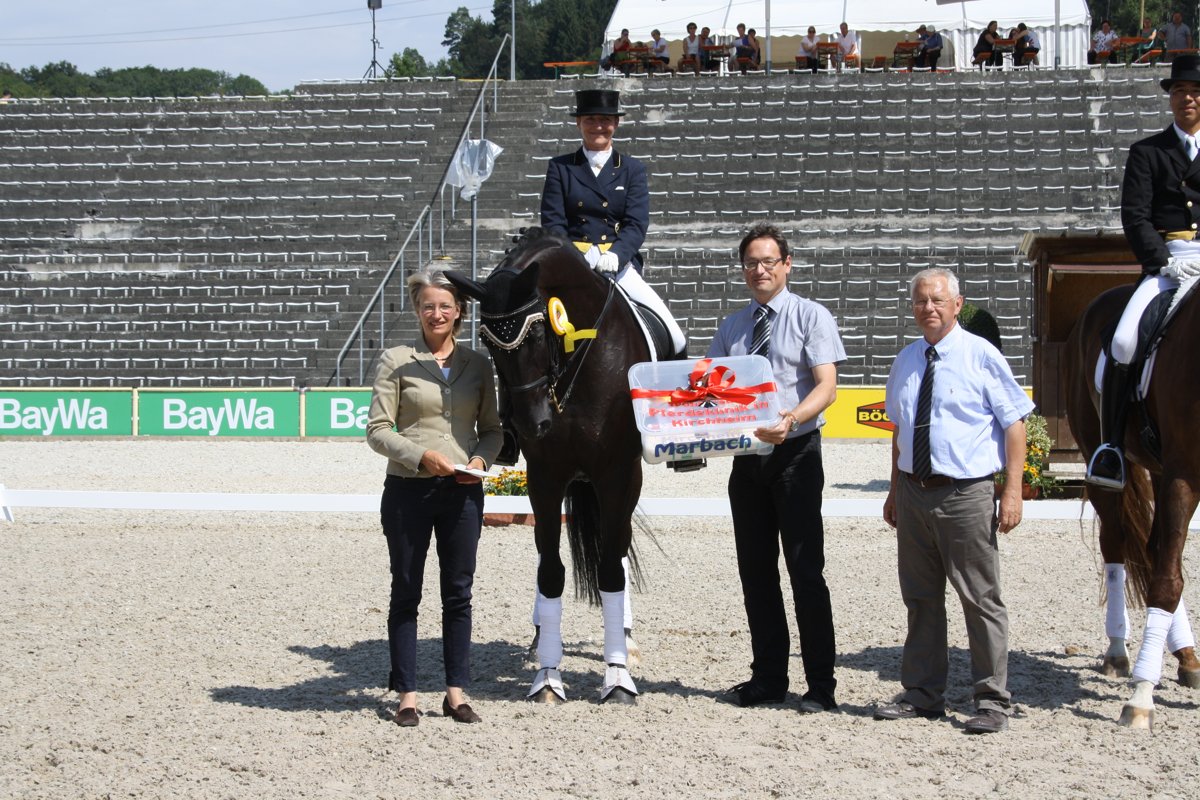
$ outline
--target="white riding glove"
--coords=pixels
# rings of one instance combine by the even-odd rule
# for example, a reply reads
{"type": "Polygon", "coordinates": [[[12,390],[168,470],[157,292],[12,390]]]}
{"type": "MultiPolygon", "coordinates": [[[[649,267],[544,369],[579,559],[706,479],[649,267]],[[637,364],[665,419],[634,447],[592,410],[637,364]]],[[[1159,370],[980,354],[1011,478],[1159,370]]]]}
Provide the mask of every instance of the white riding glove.
{"type": "Polygon", "coordinates": [[[602,254],[597,261],[594,269],[599,272],[612,274],[618,272],[620,268],[619,260],[617,254],[610,251],[602,254]]]}
{"type": "Polygon", "coordinates": [[[1182,258],[1170,257],[1167,264],[1162,268],[1161,273],[1166,276],[1178,279],[1182,281],[1200,275],[1200,259],[1190,258],[1182,258]]]}

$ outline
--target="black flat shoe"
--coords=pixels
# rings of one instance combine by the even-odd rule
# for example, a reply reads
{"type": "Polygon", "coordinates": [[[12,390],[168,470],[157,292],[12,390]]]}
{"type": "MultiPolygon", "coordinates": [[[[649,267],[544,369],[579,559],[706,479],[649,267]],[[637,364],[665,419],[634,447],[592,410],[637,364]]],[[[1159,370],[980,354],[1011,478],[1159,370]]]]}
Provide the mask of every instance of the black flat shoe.
{"type": "Polygon", "coordinates": [[[475,712],[471,708],[467,703],[462,703],[455,707],[450,706],[448,698],[444,697],[442,709],[443,715],[461,723],[476,723],[481,722],[481,717],[475,712]]]}
{"type": "Polygon", "coordinates": [[[787,692],[786,684],[782,686],[772,686],[766,683],[752,679],[729,688],[726,693],[735,697],[737,704],[743,707],[748,707],[765,704],[778,704],[784,702],[787,692]]]}
{"type": "Polygon", "coordinates": [[[395,723],[401,727],[416,727],[419,723],[421,712],[414,708],[402,708],[397,711],[395,718],[395,723]]]}

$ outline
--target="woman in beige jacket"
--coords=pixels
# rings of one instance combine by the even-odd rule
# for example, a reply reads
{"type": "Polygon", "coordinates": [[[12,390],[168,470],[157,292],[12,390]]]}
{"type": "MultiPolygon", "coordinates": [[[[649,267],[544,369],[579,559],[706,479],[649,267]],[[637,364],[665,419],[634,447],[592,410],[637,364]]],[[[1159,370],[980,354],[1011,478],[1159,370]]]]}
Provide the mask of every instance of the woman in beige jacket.
{"type": "Polygon", "coordinates": [[[465,701],[464,688],[468,685],[472,587],[483,514],[483,488],[479,478],[461,469],[486,470],[499,452],[501,437],[492,367],[488,357],[456,343],[466,305],[441,271],[423,271],[408,280],[409,294],[421,324],[421,334],[411,346],[398,346],[383,352],[375,379],[367,426],[367,440],[372,449],[389,459],[381,507],[381,521],[388,545],[392,578],[388,630],[391,670],[388,686],[402,695],[395,722],[406,727],[417,725],[416,668],[417,612],[421,597],[425,561],[432,535],[436,533],[442,604],[443,652],[446,682],[442,714],[460,722],[479,722],[479,717],[465,701]]]}

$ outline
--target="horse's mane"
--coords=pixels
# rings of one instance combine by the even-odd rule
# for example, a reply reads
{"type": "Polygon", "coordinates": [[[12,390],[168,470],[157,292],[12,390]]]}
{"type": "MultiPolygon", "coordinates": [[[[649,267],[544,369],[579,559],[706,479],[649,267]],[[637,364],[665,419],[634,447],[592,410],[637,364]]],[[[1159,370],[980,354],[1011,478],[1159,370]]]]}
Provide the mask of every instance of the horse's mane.
{"type": "Polygon", "coordinates": [[[504,258],[487,278],[487,293],[482,310],[486,313],[502,313],[516,309],[533,299],[538,287],[544,284],[548,276],[539,269],[536,283],[528,279],[521,279],[529,268],[539,267],[554,257],[556,266],[565,264],[579,267],[580,280],[584,280],[591,272],[583,258],[569,241],[538,227],[523,229],[515,247],[507,251],[504,258]]]}

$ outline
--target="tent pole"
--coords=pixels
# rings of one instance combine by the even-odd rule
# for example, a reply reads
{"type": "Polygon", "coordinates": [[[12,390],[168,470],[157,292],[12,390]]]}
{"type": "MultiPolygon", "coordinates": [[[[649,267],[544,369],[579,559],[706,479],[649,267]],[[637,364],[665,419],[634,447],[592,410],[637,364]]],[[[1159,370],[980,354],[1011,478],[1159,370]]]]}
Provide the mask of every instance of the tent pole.
{"type": "Polygon", "coordinates": [[[1061,54],[1062,50],[1061,33],[1061,15],[1060,0],[1055,0],[1055,49],[1054,64],[1056,69],[1061,68],[1061,54]]]}
{"type": "Polygon", "coordinates": [[[766,23],[765,27],[766,45],[766,69],[768,74],[770,74],[772,61],[771,50],[771,5],[770,0],[765,0],[765,17],[766,23]]]}

